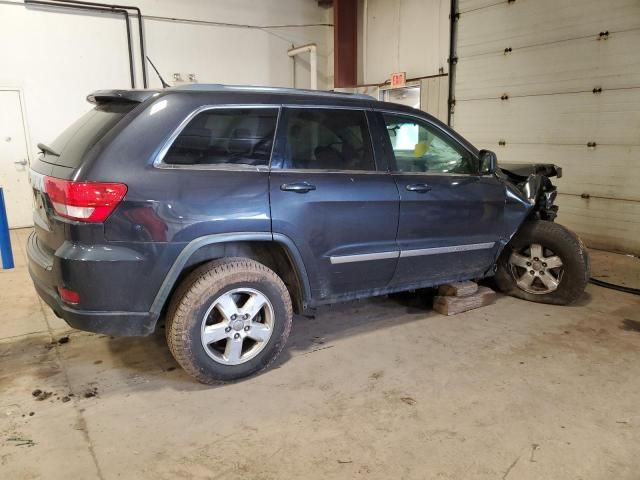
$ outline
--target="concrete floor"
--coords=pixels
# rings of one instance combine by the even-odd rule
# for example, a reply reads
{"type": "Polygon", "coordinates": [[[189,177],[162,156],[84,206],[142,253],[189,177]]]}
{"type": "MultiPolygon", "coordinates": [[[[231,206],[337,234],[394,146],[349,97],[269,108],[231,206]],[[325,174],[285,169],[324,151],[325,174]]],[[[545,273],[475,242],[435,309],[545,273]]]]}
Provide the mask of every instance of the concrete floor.
{"type": "MultiPolygon", "coordinates": [[[[589,285],[585,298],[574,307],[543,306],[501,296],[494,305],[453,317],[444,317],[432,312],[424,295],[403,295],[323,308],[314,319],[297,317],[289,343],[276,367],[260,376],[236,384],[213,388],[199,385],[179,369],[168,351],[161,334],[148,338],[113,338],[71,330],[40,303],[29,282],[23,249],[17,249],[17,269],[0,273],[0,298],[4,309],[0,328],[0,479],[129,479],[222,478],[283,479],[287,478],[448,479],[640,479],[640,297],[589,285]],[[31,394],[36,388],[53,394],[40,402],[31,394]],[[68,344],[54,341],[68,335],[68,344]]],[[[628,284],[639,278],[639,261],[630,257],[594,252],[594,269],[607,267],[609,281],[622,274],[628,284]]],[[[14,245],[23,245],[27,231],[17,231],[14,245]]]]}

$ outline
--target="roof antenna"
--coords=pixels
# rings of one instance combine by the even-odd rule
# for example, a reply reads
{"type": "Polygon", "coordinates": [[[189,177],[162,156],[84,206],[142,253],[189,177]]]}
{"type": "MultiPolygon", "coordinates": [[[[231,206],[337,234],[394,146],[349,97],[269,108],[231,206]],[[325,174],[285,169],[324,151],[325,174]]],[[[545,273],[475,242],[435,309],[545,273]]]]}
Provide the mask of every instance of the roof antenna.
{"type": "Polygon", "coordinates": [[[154,64],[148,56],[145,56],[148,62],[149,62],[159,78],[163,88],[167,88],[171,86],[163,79],[163,78],[154,64]]]}

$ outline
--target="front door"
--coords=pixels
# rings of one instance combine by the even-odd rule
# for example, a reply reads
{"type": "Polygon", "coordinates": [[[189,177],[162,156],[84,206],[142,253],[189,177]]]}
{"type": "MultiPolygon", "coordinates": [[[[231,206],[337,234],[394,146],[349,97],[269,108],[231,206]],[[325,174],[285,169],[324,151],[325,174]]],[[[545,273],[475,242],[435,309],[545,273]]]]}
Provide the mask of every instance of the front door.
{"type": "Polygon", "coordinates": [[[3,189],[9,225],[11,228],[31,226],[33,222],[32,213],[32,196],[28,178],[28,151],[23,119],[21,100],[19,92],[15,90],[0,90],[0,185],[3,189]]]}
{"type": "Polygon", "coordinates": [[[359,291],[369,291],[386,287],[393,277],[399,253],[396,244],[399,198],[396,185],[384,166],[376,163],[376,158],[369,131],[367,114],[364,110],[350,109],[292,107],[282,109],[270,176],[270,192],[272,227],[273,233],[285,235],[295,243],[305,264],[314,301],[324,300],[359,291]]]}
{"type": "Polygon", "coordinates": [[[382,113],[378,119],[388,133],[387,141],[392,173],[401,197],[398,236],[398,245],[401,253],[393,285],[428,282],[434,284],[483,276],[492,265],[503,233],[503,216],[505,197],[504,186],[493,176],[480,174],[477,157],[443,129],[421,118],[408,115],[382,113]]]}

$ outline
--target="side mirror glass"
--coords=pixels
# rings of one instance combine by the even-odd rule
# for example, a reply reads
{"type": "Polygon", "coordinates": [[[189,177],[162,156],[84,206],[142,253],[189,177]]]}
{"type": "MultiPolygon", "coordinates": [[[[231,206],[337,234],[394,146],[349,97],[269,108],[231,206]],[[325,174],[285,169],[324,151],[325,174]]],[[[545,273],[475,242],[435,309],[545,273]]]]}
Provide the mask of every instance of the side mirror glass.
{"type": "Polygon", "coordinates": [[[496,172],[497,168],[497,155],[493,151],[487,150],[482,150],[479,152],[480,168],[480,174],[492,174],[496,172]]]}

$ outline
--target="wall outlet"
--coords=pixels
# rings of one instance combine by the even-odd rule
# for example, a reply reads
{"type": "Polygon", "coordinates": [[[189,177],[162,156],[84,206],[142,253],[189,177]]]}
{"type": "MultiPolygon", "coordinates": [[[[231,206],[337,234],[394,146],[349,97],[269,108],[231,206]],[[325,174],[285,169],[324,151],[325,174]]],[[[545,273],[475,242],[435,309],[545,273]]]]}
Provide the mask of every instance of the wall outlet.
{"type": "Polygon", "coordinates": [[[197,74],[191,73],[186,74],[182,73],[173,73],[174,86],[191,84],[198,83],[196,75],[197,74]]]}

